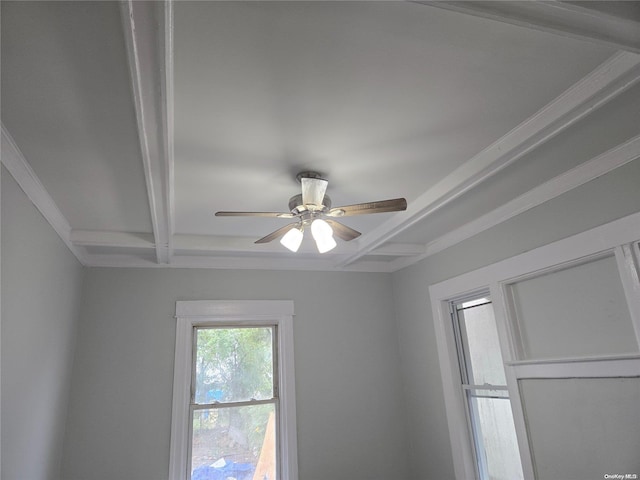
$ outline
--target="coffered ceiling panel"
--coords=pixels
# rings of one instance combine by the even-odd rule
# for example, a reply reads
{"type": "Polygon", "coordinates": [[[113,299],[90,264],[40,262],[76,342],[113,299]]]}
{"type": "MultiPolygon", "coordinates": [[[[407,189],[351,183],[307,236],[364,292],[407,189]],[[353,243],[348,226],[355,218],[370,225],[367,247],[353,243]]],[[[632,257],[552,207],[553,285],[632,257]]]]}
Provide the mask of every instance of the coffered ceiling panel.
{"type": "MultiPolygon", "coordinates": [[[[326,175],[334,205],[405,196],[409,202],[554,98],[612,54],[613,49],[407,2],[179,2],[175,4],[175,164],[176,232],[187,234],[262,236],[284,222],[278,219],[214,218],[214,210],[264,210],[287,211],[287,200],[299,190],[294,178],[299,169],[314,169],[326,175]]],[[[366,232],[385,219],[385,215],[349,219],[348,225],[366,232]]]]}
{"type": "Polygon", "coordinates": [[[151,232],[151,225],[143,171],[119,4],[115,2],[15,2],[3,1],[1,21],[2,97],[2,121],[34,171],[74,229],[151,232]]]}

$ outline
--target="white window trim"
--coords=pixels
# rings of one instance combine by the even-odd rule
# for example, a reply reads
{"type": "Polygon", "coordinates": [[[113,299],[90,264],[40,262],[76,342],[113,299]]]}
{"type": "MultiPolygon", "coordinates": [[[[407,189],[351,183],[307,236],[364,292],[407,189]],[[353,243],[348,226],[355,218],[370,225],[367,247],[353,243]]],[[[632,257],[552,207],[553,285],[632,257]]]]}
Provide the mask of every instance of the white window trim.
{"type": "Polygon", "coordinates": [[[280,480],[298,480],[294,360],[293,351],[293,322],[294,308],[293,301],[279,300],[253,301],[208,301],[176,301],[176,338],[171,429],[169,480],[186,480],[188,464],[189,410],[191,381],[193,330],[195,326],[207,326],[232,322],[235,325],[276,325],[278,333],[279,387],[280,419],[279,427],[281,452],[280,465],[280,480]]]}
{"type": "Polygon", "coordinates": [[[525,480],[534,480],[535,474],[528,438],[518,380],[524,378],[559,378],[601,376],[637,376],[640,372],[640,354],[593,356],[573,358],[535,360],[523,360],[522,343],[509,299],[509,284],[524,277],[565,267],[570,263],[577,263],[607,255],[615,255],[637,341],[640,346],[640,293],[639,268],[640,212],[570,237],[439,283],[429,287],[451,444],[454,455],[454,468],[456,479],[463,480],[477,478],[471,438],[466,418],[455,342],[449,309],[449,301],[489,289],[493,304],[505,369],[525,480]]]}

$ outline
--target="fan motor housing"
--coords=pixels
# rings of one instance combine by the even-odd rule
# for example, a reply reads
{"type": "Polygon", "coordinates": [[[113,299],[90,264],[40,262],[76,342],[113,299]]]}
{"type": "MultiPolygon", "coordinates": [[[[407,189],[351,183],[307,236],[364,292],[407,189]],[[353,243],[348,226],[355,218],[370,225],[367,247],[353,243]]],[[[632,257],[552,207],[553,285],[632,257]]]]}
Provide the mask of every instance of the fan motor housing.
{"type": "MultiPolygon", "coordinates": [[[[310,210],[307,206],[303,204],[302,198],[302,194],[298,194],[290,198],[288,206],[290,210],[293,214],[298,214],[302,212],[310,210]]],[[[317,211],[325,212],[331,208],[331,200],[329,196],[325,195],[323,199],[322,209],[317,211]]]]}

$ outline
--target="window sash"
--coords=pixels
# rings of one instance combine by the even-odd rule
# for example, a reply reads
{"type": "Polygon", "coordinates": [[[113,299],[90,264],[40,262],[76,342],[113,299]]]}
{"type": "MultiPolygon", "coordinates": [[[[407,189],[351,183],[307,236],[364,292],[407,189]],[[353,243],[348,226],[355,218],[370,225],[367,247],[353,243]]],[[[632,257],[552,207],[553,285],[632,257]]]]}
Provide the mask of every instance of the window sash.
{"type": "MultiPolygon", "coordinates": [[[[191,376],[190,399],[190,405],[206,405],[196,401],[196,373],[197,351],[197,333],[199,329],[230,329],[253,328],[271,328],[272,332],[272,339],[271,343],[272,351],[272,396],[270,399],[275,399],[279,398],[279,371],[278,344],[279,340],[278,333],[278,327],[277,323],[271,324],[257,323],[254,325],[249,324],[237,325],[216,325],[212,326],[206,325],[194,325],[192,336],[192,353],[191,376]]],[[[220,404],[225,402],[213,402],[210,404],[220,404]]],[[[243,402],[226,402],[230,404],[243,402]]]]}
{"type": "Polygon", "coordinates": [[[189,433],[187,455],[187,467],[186,478],[189,479],[191,478],[193,455],[193,416],[194,412],[201,410],[244,407],[248,407],[257,405],[274,404],[274,409],[276,426],[275,433],[276,469],[276,478],[281,480],[281,464],[282,466],[281,455],[280,434],[279,429],[281,413],[280,412],[280,401],[276,398],[272,398],[267,400],[256,400],[244,402],[234,402],[207,404],[191,404],[189,408],[189,433]]]}

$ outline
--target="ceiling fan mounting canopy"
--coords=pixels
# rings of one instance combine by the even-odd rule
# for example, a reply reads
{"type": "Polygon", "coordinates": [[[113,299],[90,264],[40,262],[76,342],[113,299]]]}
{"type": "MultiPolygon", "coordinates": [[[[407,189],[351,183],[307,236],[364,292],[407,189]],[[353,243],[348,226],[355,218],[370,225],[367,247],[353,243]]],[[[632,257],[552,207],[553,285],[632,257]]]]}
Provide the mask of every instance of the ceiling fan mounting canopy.
{"type": "Polygon", "coordinates": [[[311,179],[315,179],[326,180],[321,177],[323,176],[319,173],[314,171],[301,171],[303,172],[299,172],[296,176],[296,179],[298,183],[302,183],[302,179],[304,178],[311,179]]]}
{"type": "Polygon", "coordinates": [[[359,237],[361,233],[331,218],[376,213],[402,211],[407,209],[406,199],[402,198],[371,202],[331,208],[331,199],[326,193],[328,182],[318,172],[310,171],[304,171],[297,174],[296,179],[301,185],[302,193],[292,196],[289,201],[289,213],[265,212],[217,211],[215,216],[247,216],[297,219],[296,221],[285,226],[256,241],[255,243],[267,243],[283,236],[281,243],[294,252],[298,250],[304,229],[317,223],[316,228],[311,229],[321,254],[336,246],[332,238],[334,234],[346,242],[359,237]],[[292,238],[296,238],[292,244],[288,243],[292,238]],[[294,232],[288,233],[295,228],[299,233],[294,232]]]}

